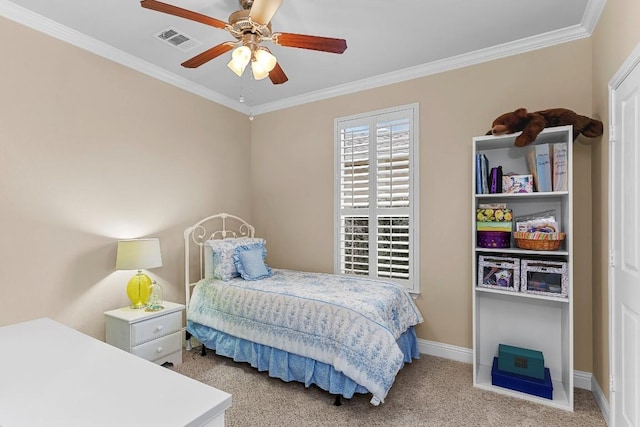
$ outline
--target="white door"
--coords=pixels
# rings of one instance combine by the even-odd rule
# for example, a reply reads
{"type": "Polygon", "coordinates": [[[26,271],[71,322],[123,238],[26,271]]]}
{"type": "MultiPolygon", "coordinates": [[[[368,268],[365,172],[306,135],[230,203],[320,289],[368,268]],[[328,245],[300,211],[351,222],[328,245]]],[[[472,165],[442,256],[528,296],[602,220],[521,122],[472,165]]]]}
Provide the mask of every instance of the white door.
{"type": "Polygon", "coordinates": [[[610,239],[611,261],[610,271],[611,300],[612,372],[613,380],[611,397],[612,427],[640,427],[640,66],[637,58],[622,75],[617,86],[612,87],[611,98],[611,122],[613,126],[613,140],[610,145],[610,239]]]}

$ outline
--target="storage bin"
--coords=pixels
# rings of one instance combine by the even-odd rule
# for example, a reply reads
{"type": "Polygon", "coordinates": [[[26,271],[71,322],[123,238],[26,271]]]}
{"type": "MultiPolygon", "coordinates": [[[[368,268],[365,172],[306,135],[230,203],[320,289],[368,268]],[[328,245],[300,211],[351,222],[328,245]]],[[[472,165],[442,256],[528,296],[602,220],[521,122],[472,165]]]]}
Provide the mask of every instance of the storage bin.
{"type": "Polygon", "coordinates": [[[500,256],[494,256],[480,255],[478,262],[478,286],[518,292],[520,283],[520,260],[516,258],[500,256]]]}
{"type": "Polygon", "coordinates": [[[544,379],[540,380],[533,378],[501,371],[498,368],[498,357],[495,357],[493,363],[491,374],[493,385],[510,389],[548,399],[553,399],[553,385],[551,379],[549,368],[544,368],[544,379]]]}
{"type": "Polygon", "coordinates": [[[559,250],[566,235],[564,232],[551,233],[531,232],[521,232],[517,231],[513,233],[517,248],[532,250],[539,250],[555,251],[559,250]]]}
{"type": "Polygon", "coordinates": [[[568,298],[568,274],[567,263],[563,261],[537,260],[530,259],[521,259],[521,291],[527,293],[568,298]]]}
{"type": "Polygon", "coordinates": [[[498,368],[502,371],[534,378],[539,379],[544,379],[544,360],[543,353],[539,351],[523,348],[503,344],[499,344],[498,359],[498,368]]]}
{"type": "Polygon", "coordinates": [[[503,221],[497,222],[499,221],[476,221],[476,231],[488,231],[511,232],[513,229],[513,224],[510,220],[509,222],[503,221]]]}
{"type": "Polygon", "coordinates": [[[511,245],[511,236],[513,215],[511,209],[503,208],[476,208],[476,236],[477,246],[483,248],[509,248],[511,245]]]}
{"type": "Polygon", "coordinates": [[[481,248],[509,248],[511,245],[511,232],[499,231],[477,231],[477,246],[481,248]]]}

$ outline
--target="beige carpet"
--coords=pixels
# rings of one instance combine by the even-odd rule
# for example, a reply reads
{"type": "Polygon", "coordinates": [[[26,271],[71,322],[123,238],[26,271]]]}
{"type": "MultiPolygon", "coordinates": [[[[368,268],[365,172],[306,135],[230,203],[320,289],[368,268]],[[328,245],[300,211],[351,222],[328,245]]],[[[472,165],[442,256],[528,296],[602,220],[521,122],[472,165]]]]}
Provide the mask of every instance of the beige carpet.
{"type": "Polygon", "coordinates": [[[287,383],[258,372],[246,364],[240,364],[209,351],[206,357],[200,356],[199,349],[184,353],[184,363],[171,369],[232,394],[233,406],[226,412],[226,427],[276,426],[403,426],[499,426],[503,427],[520,426],[606,426],[604,420],[591,392],[575,388],[575,412],[569,412],[478,389],[472,386],[472,365],[430,356],[422,355],[421,359],[405,366],[398,376],[384,403],[376,408],[369,403],[370,395],[357,395],[350,399],[343,399],[343,406],[333,406],[334,397],[316,387],[306,388],[300,383],[287,383]]]}

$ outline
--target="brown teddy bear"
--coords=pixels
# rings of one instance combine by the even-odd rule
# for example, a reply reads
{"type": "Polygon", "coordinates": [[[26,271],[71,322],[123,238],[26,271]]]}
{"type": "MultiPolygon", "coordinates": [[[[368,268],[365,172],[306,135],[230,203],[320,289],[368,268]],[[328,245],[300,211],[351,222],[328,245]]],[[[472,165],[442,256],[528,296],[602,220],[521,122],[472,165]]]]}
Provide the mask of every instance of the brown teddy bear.
{"type": "Polygon", "coordinates": [[[528,113],[525,108],[520,108],[512,112],[506,113],[496,118],[493,122],[491,130],[486,133],[488,134],[499,135],[521,131],[523,132],[515,140],[514,145],[518,147],[523,147],[534,141],[539,133],[546,127],[569,125],[573,125],[573,136],[574,142],[579,134],[592,138],[603,135],[603,122],[580,115],[570,110],[562,108],[555,108],[528,113]]]}

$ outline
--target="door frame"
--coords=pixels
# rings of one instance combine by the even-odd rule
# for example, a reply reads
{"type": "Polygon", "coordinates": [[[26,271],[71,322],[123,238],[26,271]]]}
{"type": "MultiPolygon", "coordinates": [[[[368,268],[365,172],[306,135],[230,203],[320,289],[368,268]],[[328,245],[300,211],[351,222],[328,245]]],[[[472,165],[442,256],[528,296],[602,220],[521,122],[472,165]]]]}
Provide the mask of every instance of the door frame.
{"type": "Polygon", "coordinates": [[[609,402],[608,426],[615,427],[616,413],[615,401],[616,399],[615,394],[611,389],[616,386],[613,381],[615,365],[614,328],[615,311],[614,298],[615,285],[613,273],[613,231],[614,227],[613,220],[617,207],[613,205],[613,157],[614,147],[611,141],[615,135],[613,122],[614,124],[615,104],[614,95],[624,80],[636,67],[640,67],[640,43],[639,43],[616,72],[609,82],[608,87],[608,98],[609,108],[608,117],[609,121],[608,138],[609,145],[608,154],[608,226],[607,253],[609,258],[608,269],[609,327],[609,402]]]}

